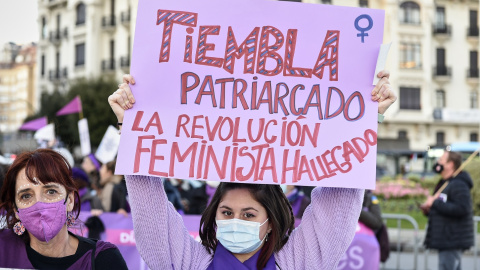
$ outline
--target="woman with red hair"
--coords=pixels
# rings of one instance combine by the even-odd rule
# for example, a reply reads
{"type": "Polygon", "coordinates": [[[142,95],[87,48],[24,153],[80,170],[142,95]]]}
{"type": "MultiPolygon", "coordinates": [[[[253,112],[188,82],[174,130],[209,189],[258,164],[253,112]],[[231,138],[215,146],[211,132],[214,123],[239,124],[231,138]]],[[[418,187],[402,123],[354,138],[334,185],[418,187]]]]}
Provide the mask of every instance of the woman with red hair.
{"type": "Polygon", "coordinates": [[[63,156],[52,150],[42,149],[31,152],[27,152],[18,156],[8,170],[0,195],[0,212],[6,213],[7,228],[0,230],[0,268],[49,269],[127,269],[126,263],[117,248],[111,243],[84,238],[76,235],[68,231],[68,227],[74,224],[79,215],[80,207],[80,197],[74,182],[70,165],[63,156]]]}

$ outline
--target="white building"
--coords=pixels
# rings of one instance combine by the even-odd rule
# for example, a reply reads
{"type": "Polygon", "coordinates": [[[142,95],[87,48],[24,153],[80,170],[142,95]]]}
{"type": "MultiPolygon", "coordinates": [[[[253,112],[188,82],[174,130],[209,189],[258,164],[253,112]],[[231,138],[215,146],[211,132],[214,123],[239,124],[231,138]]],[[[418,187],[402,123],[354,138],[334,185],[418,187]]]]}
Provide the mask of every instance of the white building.
{"type": "Polygon", "coordinates": [[[40,36],[38,51],[38,86],[41,91],[51,92],[55,90],[64,91],[68,89],[69,83],[78,78],[94,78],[100,75],[120,78],[122,74],[129,72],[130,54],[133,42],[134,24],[138,0],[39,0],[39,16],[38,21],[40,36]]]}

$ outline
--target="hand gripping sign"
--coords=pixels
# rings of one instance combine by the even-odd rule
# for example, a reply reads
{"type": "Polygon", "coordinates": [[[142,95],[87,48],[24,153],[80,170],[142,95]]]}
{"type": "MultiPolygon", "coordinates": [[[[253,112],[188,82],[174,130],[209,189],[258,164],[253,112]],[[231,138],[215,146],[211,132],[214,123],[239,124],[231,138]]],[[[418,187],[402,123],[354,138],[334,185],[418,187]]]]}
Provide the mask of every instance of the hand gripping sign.
{"type": "Polygon", "coordinates": [[[136,82],[132,87],[136,100],[135,106],[125,114],[116,173],[125,174],[137,174],[192,179],[271,184],[282,184],[374,188],[376,156],[377,103],[371,100],[371,79],[374,75],[376,60],[383,37],[384,12],[380,10],[261,0],[172,0],[150,1],[141,0],[139,3],[131,70],[136,82]]]}

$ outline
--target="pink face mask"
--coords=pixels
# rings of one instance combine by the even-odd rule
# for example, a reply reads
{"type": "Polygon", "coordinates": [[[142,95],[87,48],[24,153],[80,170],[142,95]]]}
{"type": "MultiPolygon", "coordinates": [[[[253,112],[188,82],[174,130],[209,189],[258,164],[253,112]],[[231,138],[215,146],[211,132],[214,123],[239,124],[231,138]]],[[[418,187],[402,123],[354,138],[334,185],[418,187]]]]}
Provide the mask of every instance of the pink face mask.
{"type": "Polygon", "coordinates": [[[18,214],[19,218],[25,227],[27,231],[31,233],[34,237],[43,242],[47,242],[54,238],[60,231],[66,222],[67,216],[67,211],[65,201],[61,199],[61,201],[53,203],[36,202],[35,204],[27,208],[22,209],[18,209],[18,214]]]}

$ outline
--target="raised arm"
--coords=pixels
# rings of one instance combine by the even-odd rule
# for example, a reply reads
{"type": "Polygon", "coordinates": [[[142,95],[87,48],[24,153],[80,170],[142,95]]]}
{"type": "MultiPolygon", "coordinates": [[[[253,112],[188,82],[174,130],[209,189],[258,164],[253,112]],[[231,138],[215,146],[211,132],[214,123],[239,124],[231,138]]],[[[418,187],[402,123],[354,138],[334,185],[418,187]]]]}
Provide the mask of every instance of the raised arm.
{"type": "Polygon", "coordinates": [[[353,239],[362,205],[364,190],[358,189],[334,188],[321,188],[317,187],[312,192],[312,201],[305,211],[300,225],[294,230],[285,246],[276,255],[276,260],[282,269],[334,269],[341,258],[345,253],[353,239]]]}
{"type": "Polygon", "coordinates": [[[212,257],[203,246],[192,238],[184,225],[182,218],[168,200],[165,193],[162,180],[159,178],[147,176],[132,175],[126,177],[127,186],[132,213],[136,244],[140,254],[144,260],[151,269],[206,269],[210,263],[212,257]]]}
{"type": "MultiPolygon", "coordinates": [[[[151,269],[206,269],[210,263],[211,257],[203,246],[192,238],[184,225],[182,218],[168,200],[164,190],[162,179],[154,177],[134,175],[126,175],[126,181],[133,220],[136,243],[139,252],[143,259],[151,269]]],[[[123,123],[124,111],[132,108],[135,101],[134,97],[130,89],[129,84],[135,84],[133,77],[126,74],[123,78],[123,83],[119,85],[119,89],[109,96],[108,101],[117,118],[119,123],[123,123]]]]}

